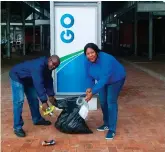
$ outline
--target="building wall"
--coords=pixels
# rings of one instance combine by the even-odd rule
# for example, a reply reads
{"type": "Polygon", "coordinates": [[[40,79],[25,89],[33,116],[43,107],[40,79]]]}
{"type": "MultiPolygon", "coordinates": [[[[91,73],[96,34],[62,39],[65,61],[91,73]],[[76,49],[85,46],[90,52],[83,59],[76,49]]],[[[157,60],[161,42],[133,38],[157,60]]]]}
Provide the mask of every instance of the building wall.
{"type": "Polygon", "coordinates": [[[120,44],[124,44],[131,45],[133,44],[133,24],[129,23],[122,23],[124,24],[120,24],[120,28],[119,33],[120,31],[119,38],[120,36],[119,40],[120,38],[120,44]]]}

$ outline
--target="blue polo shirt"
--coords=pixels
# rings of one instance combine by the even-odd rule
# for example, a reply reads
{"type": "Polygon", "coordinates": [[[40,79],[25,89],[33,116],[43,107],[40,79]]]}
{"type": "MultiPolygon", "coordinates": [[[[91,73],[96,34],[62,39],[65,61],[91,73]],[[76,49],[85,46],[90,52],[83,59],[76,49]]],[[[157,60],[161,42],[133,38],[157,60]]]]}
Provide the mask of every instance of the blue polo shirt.
{"type": "Polygon", "coordinates": [[[117,61],[112,55],[103,52],[99,52],[97,60],[93,63],[88,60],[87,57],[85,62],[87,71],[89,77],[94,78],[92,79],[97,80],[97,83],[93,86],[92,91],[93,94],[95,94],[99,92],[100,90],[101,89],[106,85],[112,84],[125,78],[126,77],[126,73],[125,69],[122,65],[122,64],[117,61]]]}
{"type": "Polygon", "coordinates": [[[41,101],[43,103],[47,101],[47,95],[49,96],[53,96],[55,95],[53,87],[53,84],[52,71],[48,69],[48,58],[46,57],[41,57],[39,58],[27,61],[24,62],[16,65],[10,70],[9,75],[12,80],[22,83],[24,85],[32,85],[34,86],[41,101]]]}

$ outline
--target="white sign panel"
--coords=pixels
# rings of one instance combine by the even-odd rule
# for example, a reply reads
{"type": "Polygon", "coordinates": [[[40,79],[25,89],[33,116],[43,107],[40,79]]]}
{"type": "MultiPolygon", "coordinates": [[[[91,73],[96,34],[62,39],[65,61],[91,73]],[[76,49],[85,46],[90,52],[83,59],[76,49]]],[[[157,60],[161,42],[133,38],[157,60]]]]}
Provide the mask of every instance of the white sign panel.
{"type": "Polygon", "coordinates": [[[61,60],[61,64],[60,65],[56,71],[56,91],[57,93],[72,94],[85,92],[86,88],[93,85],[93,81],[91,79],[87,78],[87,75],[86,70],[84,66],[84,58],[83,49],[86,44],[92,42],[97,44],[97,33],[98,35],[97,28],[98,21],[97,18],[97,6],[91,6],[87,7],[79,6],[55,6],[55,45],[54,43],[55,49],[55,53],[59,56],[61,60]]]}

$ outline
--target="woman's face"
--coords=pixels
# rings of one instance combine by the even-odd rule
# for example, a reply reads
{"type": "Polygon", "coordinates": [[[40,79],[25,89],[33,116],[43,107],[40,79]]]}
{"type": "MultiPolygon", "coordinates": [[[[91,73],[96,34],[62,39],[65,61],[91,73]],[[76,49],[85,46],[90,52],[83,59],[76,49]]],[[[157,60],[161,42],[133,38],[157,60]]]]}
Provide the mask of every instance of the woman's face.
{"type": "Polygon", "coordinates": [[[87,48],[86,53],[86,55],[89,61],[94,62],[95,62],[97,58],[97,54],[93,49],[89,48],[87,48]]]}

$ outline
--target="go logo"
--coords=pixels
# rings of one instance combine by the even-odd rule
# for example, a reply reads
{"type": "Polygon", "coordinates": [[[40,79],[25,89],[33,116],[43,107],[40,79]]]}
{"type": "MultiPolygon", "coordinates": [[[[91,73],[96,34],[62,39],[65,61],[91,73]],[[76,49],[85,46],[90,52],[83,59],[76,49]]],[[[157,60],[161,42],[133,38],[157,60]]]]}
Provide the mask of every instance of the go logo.
{"type": "Polygon", "coordinates": [[[61,18],[60,22],[61,22],[62,27],[66,28],[66,30],[62,31],[60,35],[61,40],[65,43],[71,43],[74,39],[74,35],[73,31],[69,30],[69,28],[71,28],[74,24],[74,17],[70,14],[64,14],[61,18]],[[65,19],[68,18],[70,21],[70,23],[65,23],[65,19]]]}

